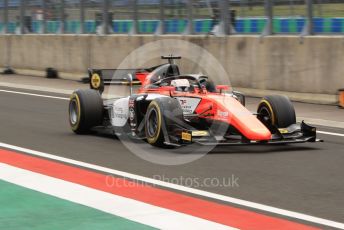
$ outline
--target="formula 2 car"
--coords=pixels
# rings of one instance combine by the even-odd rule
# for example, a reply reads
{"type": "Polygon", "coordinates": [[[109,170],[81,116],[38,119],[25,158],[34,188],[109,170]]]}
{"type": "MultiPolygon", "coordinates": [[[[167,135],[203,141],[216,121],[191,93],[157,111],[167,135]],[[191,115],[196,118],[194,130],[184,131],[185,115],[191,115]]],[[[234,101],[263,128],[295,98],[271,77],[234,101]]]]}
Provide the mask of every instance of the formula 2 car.
{"type": "Polygon", "coordinates": [[[126,70],[89,70],[90,89],[82,90],[77,90],[72,94],[69,105],[69,120],[72,130],[78,134],[83,134],[95,129],[109,130],[116,135],[127,135],[131,137],[144,140],[153,146],[164,147],[177,147],[194,143],[205,145],[242,145],[279,144],[313,142],[320,141],[316,137],[316,128],[303,123],[297,125],[294,107],[289,99],[285,96],[274,95],[264,97],[259,104],[256,114],[251,112],[245,107],[245,96],[238,92],[230,90],[230,86],[222,85],[215,85],[208,77],[201,74],[180,74],[178,65],[173,62],[181,57],[167,56],[162,59],[168,59],[168,63],[150,68],[126,70]],[[125,97],[118,98],[102,99],[101,95],[104,90],[104,85],[124,82],[132,87],[133,81],[139,81],[141,86],[137,92],[125,97]],[[114,73],[112,78],[110,72],[114,73]]]}

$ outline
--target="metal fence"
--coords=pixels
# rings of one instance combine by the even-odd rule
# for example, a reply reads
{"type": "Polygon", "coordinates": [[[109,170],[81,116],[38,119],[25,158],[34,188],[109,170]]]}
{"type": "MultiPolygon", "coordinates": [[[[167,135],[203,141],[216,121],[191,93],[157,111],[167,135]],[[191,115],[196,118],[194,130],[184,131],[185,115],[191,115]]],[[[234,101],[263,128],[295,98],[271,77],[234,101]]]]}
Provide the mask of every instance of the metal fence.
{"type": "Polygon", "coordinates": [[[281,34],[300,34],[304,35],[321,34],[344,34],[344,0],[0,0],[0,33],[7,34],[25,34],[29,33],[44,34],[140,34],[212,34],[217,35],[240,34],[260,34],[264,35],[281,34]]]}

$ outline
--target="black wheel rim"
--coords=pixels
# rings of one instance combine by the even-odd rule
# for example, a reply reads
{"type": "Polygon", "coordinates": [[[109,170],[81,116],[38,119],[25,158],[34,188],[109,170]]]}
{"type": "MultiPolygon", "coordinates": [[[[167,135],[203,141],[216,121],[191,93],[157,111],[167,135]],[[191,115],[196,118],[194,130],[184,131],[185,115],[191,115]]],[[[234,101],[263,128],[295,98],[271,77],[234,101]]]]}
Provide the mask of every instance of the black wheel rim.
{"type": "Polygon", "coordinates": [[[264,124],[267,126],[271,126],[272,124],[272,116],[270,111],[267,107],[263,106],[262,106],[259,111],[258,114],[259,112],[259,118],[262,122],[264,124]]]}
{"type": "Polygon", "coordinates": [[[156,110],[157,109],[153,109],[149,112],[147,122],[148,120],[147,128],[148,136],[151,137],[155,137],[156,134],[158,130],[158,114],[156,110]]]}
{"type": "Polygon", "coordinates": [[[70,123],[73,125],[77,124],[78,120],[78,116],[79,112],[78,103],[76,99],[75,98],[71,100],[69,107],[69,113],[70,123]]]}

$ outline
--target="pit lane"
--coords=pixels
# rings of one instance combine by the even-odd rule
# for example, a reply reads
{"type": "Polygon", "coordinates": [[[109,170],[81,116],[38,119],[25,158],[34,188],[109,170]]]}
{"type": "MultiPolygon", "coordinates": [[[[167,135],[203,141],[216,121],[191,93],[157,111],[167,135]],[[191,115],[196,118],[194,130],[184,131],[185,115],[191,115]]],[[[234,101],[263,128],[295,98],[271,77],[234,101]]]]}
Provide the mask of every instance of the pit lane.
{"type": "MultiPolygon", "coordinates": [[[[342,178],[344,174],[343,164],[344,160],[343,156],[344,138],[339,136],[319,134],[320,139],[325,139],[325,143],[311,143],[283,146],[256,146],[220,147],[198,160],[188,164],[176,166],[163,166],[150,163],[139,158],[126,149],[118,140],[112,137],[99,135],[77,136],[70,131],[67,116],[68,101],[54,98],[40,97],[0,92],[0,104],[1,108],[0,117],[0,141],[6,143],[98,165],[153,178],[159,176],[169,179],[178,178],[198,178],[203,181],[207,178],[227,178],[233,175],[238,178],[238,186],[206,186],[198,189],[256,202],[303,213],[344,223],[344,200],[342,196],[344,189],[342,178]]],[[[344,130],[322,127],[321,130],[327,132],[344,133],[344,130]]],[[[69,98],[65,95],[45,93],[43,94],[56,97],[69,98]]],[[[26,90],[25,92],[40,93],[36,91],[26,90]]],[[[161,149],[161,154],[165,153],[161,149]]]]}

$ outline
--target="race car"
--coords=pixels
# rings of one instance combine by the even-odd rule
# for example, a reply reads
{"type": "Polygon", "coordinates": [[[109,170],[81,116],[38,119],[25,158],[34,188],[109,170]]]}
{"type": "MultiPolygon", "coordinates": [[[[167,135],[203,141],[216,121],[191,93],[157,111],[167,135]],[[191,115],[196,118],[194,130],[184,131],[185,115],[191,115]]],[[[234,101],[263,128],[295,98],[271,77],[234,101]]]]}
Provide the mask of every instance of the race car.
{"type": "Polygon", "coordinates": [[[321,141],[316,138],[316,128],[308,125],[304,122],[300,124],[296,123],[296,117],[293,105],[287,96],[273,95],[264,97],[258,105],[257,112],[250,112],[245,106],[245,96],[241,93],[234,91],[227,85],[216,85],[209,77],[202,74],[181,74],[174,60],[182,58],[170,55],[161,57],[168,60],[168,63],[149,68],[126,70],[111,70],[89,69],[89,76],[90,89],[82,90],[77,90],[72,94],[69,104],[69,122],[73,131],[78,134],[84,134],[94,130],[109,130],[115,135],[124,135],[143,140],[154,146],[169,148],[184,146],[193,143],[204,145],[254,145],[300,143],[321,141]],[[125,84],[130,86],[131,92],[129,96],[103,99],[102,95],[105,85],[125,84]],[[140,86],[136,93],[132,93],[132,87],[134,82],[139,82],[140,86]]]}

